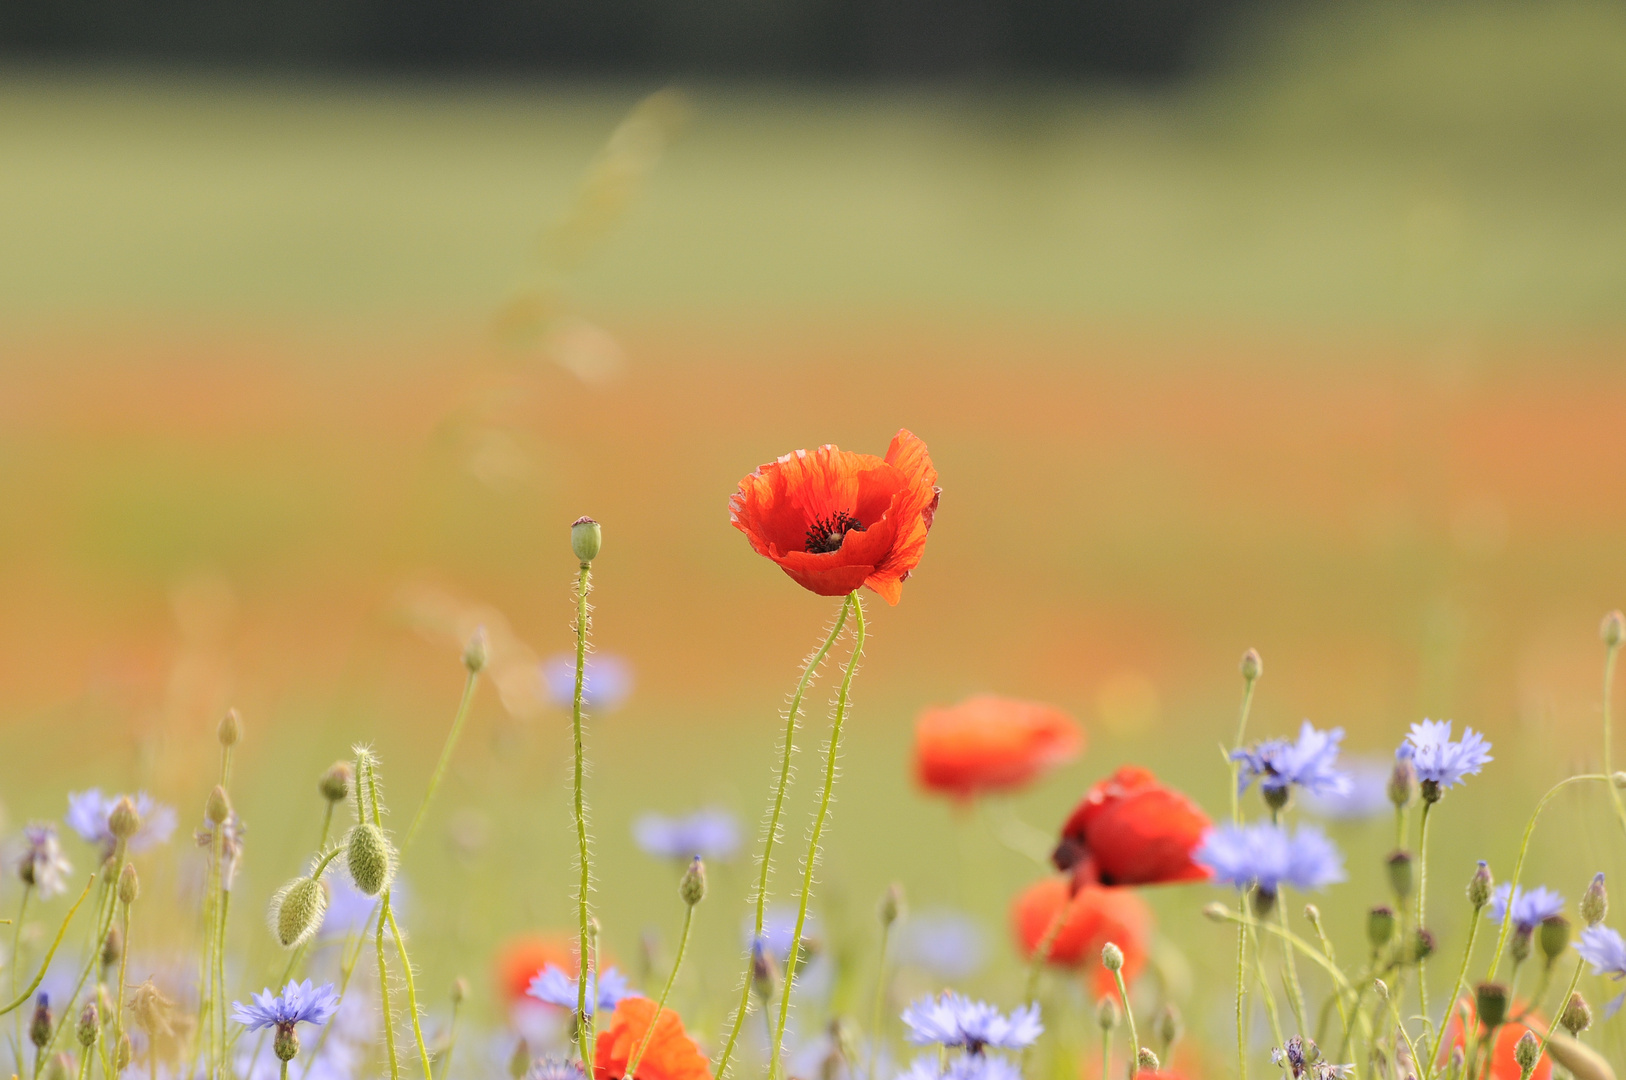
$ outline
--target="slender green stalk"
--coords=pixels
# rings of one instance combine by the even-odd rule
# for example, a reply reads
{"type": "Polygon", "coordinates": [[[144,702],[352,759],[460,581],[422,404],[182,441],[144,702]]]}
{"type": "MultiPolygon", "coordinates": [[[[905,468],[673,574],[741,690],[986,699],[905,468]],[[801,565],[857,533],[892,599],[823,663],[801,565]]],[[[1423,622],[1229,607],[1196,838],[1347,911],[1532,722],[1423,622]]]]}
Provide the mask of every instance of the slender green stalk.
{"type": "Polygon", "coordinates": [[[47,952],[33,981],[12,1001],[0,1008],[0,1015],[14,1011],[31,999],[35,991],[43,980],[73,918],[88,896],[97,879],[93,873],[87,882],[85,889],[69,910],[50,948],[47,952]]]}
{"type": "MultiPolygon", "coordinates": [[[[786,726],[782,737],[781,758],[759,869],[759,878],[755,889],[753,943],[762,937],[773,849],[779,837],[781,817],[790,779],[795,736],[804,694],[843,631],[854,601],[851,596],[845,598],[839,613],[824,640],[805,661],[785,716],[786,726]]],[[[752,957],[748,948],[740,999],[729,1034],[715,1071],[718,1080],[724,1078],[749,1008],[752,985],[752,957]]]]}
{"type": "Polygon", "coordinates": [[[449,1026],[447,1041],[441,1064],[441,1080],[448,1080],[450,1073],[450,1065],[457,1038],[461,1001],[454,995],[452,1006],[452,1013],[449,1026]]]}
{"type": "Polygon", "coordinates": [[[287,1080],[288,1063],[285,1059],[280,1062],[280,1076],[281,1080],[287,1080]]]}
{"type": "MultiPolygon", "coordinates": [[[[381,912],[376,924],[375,945],[379,973],[382,1021],[385,1029],[387,1050],[392,1080],[399,1080],[400,1073],[394,1028],[389,999],[388,977],[384,941],[385,919],[382,912],[387,909],[388,897],[387,889],[381,902],[381,912]]],[[[370,754],[365,753],[358,756],[358,764],[364,768],[365,776],[358,775],[357,783],[366,783],[370,798],[371,812],[375,826],[382,829],[381,808],[376,777],[376,767],[370,754]]]]}
{"type": "Polygon", "coordinates": [[[409,1013],[425,1080],[431,1080],[433,1074],[422,1031],[415,989],[415,981],[412,967],[403,938],[390,907],[390,891],[385,889],[381,910],[383,919],[387,921],[405,975],[409,1013]]]}
{"type": "Polygon", "coordinates": [[[124,1005],[124,995],[126,983],[127,963],[131,943],[130,932],[131,913],[129,904],[124,904],[121,933],[123,937],[123,947],[120,954],[119,974],[115,999],[113,1023],[113,1044],[116,1051],[123,1034],[122,1017],[124,1005]]]}
{"type": "Polygon", "coordinates": [[[1464,987],[1477,937],[1480,917],[1483,911],[1483,905],[1475,905],[1470,919],[1468,940],[1460,967],[1447,1003],[1446,1013],[1435,1035],[1425,1069],[1433,1070],[1438,1059],[1449,1017],[1464,987]]]}
{"type": "MultiPolygon", "coordinates": [[[[1297,970],[1293,946],[1284,938],[1283,945],[1284,968],[1289,996],[1289,1003],[1292,1008],[1299,1031],[1304,1032],[1306,1028],[1305,1020],[1307,1013],[1304,997],[1297,970]]],[[[1279,900],[1277,905],[1279,920],[1284,933],[1291,933],[1289,926],[1285,903],[1279,900]]]]}
{"type": "Polygon", "coordinates": [[[1128,1075],[1133,1080],[1139,1070],[1139,1054],[1140,1046],[1133,1013],[1121,969],[1112,972],[1116,985],[1122,1006],[1130,1040],[1128,1075]]]}
{"type": "Polygon", "coordinates": [[[862,603],[856,590],[849,594],[854,619],[854,639],[851,653],[836,700],[835,712],[826,751],[823,790],[811,833],[803,868],[803,878],[789,954],[786,961],[784,984],[770,1062],[769,1080],[773,1077],[783,1044],[803,933],[823,831],[829,812],[837,772],[840,740],[847,711],[852,683],[865,642],[865,621],[862,603]]]}
{"type": "Polygon", "coordinates": [[[215,987],[217,1001],[219,1053],[217,1060],[222,1077],[228,1072],[226,1031],[227,1023],[225,980],[226,930],[231,891],[223,887],[221,893],[219,923],[215,959],[216,968],[215,987]]]}
{"type": "Polygon", "coordinates": [[[684,921],[673,966],[656,1005],[651,1021],[622,1074],[626,1077],[636,1079],[636,1071],[646,1052],[677,976],[684,958],[692,924],[694,905],[686,905],[684,921]]]}
{"type": "MultiPolygon", "coordinates": [[[[1568,987],[1560,999],[1560,1004],[1554,1013],[1561,1013],[1574,993],[1586,961],[1582,959],[1578,960],[1568,987]]],[[[1547,1029],[1542,1038],[1536,1059],[1538,1064],[1546,1051],[1554,1030],[1559,1022],[1555,1019],[1547,1024],[1547,1029]]]]}
{"type": "MultiPolygon", "coordinates": [[[[352,939],[348,937],[342,950],[339,989],[339,998],[342,1003],[350,981],[359,962],[360,956],[365,947],[369,926],[378,913],[376,909],[367,916],[359,935],[352,939]]],[[[308,1075],[313,1061],[319,1056],[327,1038],[334,1025],[323,1025],[319,1031],[316,1042],[306,1057],[306,1063],[301,1074],[301,1080],[308,1075]]]]}
{"type": "MultiPolygon", "coordinates": [[[[1245,670],[1244,677],[1244,693],[1240,704],[1237,731],[1232,746],[1233,753],[1242,748],[1257,678],[1257,674],[1250,676],[1245,670]]],[[[1232,822],[1240,825],[1240,788],[1238,782],[1240,763],[1232,759],[1230,763],[1231,781],[1230,790],[1232,822]]]]}
{"type": "MultiPolygon", "coordinates": [[[[1416,929],[1419,935],[1426,931],[1425,913],[1428,882],[1428,850],[1429,828],[1433,803],[1425,799],[1421,810],[1419,848],[1419,868],[1417,902],[1416,929]]],[[[1425,1021],[1430,1017],[1427,989],[1427,956],[1420,956],[1417,963],[1418,989],[1421,1013],[1425,1021]]]]}
{"type": "Polygon", "coordinates": [[[1246,893],[1239,900],[1236,982],[1236,1030],[1239,1080],[1246,1080],[1247,1072],[1246,973],[1246,952],[1247,932],[1246,893]]]}
{"type": "MultiPolygon", "coordinates": [[[[1247,931],[1245,922],[1239,919],[1237,950],[1236,1020],[1238,1052],[1238,1080],[1246,1080],[1247,1072],[1246,1037],[1246,981],[1245,976],[1247,931]]],[[[1241,749],[1245,736],[1258,671],[1250,672],[1247,666],[1251,653],[1244,656],[1244,691],[1239,708],[1238,726],[1232,746],[1232,754],[1241,749]]],[[[1228,756],[1231,820],[1236,826],[1241,824],[1239,773],[1240,764],[1233,756],[1228,756]]],[[[1239,903],[1239,912],[1244,920],[1247,916],[1245,895],[1239,903]]]]}
{"type": "MultiPolygon", "coordinates": [[[[1253,952],[1256,976],[1265,1005],[1267,1017],[1277,1046],[1284,1045],[1284,1035],[1267,970],[1264,965],[1263,946],[1256,932],[1254,936],[1255,944],[1253,952]]],[[[1256,930],[1265,924],[1253,923],[1256,930]]]]}
{"type": "Polygon", "coordinates": [[[1102,1065],[1101,1074],[1102,1080],[1108,1080],[1110,1071],[1110,1058],[1112,1038],[1112,1030],[1108,1028],[1102,1028],[1102,1065]]]}
{"type": "Polygon", "coordinates": [[[881,932],[872,1018],[868,1076],[870,1080],[877,1080],[877,1070],[883,1034],[883,1007],[887,983],[887,957],[892,921],[883,921],[881,932]]]}
{"type": "Polygon", "coordinates": [[[588,596],[591,589],[590,563],[583,561],[580,565],[576,589],[577,605],[575,675],[572,707],[574,764],[573,785],[573,806],[578,845],[578,856],[580,877],[578,891],[579,937],[579,968],[577,1009],[578,1049],[585,1067],[592,1068],[594,1049],[594,1021],[587,1009],[587,993],[594,979],[588,941],[589,923],[590,858],[583,791],[584,781],[584,762],[582,709],[589,620],[588,596]]]}
{"type": "MultiPolygon", "coordinates": [[[[10,968],[11,997],[17,995],[19,984],[18,972],[21,958],[20,947],[21,931],[33,890],[30,884],[25,883],[16,919],[13,925],[13,935],[8,961],[10,968]]],[[[18,1076],[24,1071],[22,1017],[20,1012],[16,1018],[13,1048],[17,1064],[18,1076]]]]}
{"type": "MultiPolygon", "coordinates": [[[[1613,693],[1612,687],[1616,660],[1620,644],[1607,644],[1603,680],[1603,696],[1602,705],[1604,774],[1612,777],[1613,771],[1611,747],[1612,737],[1611,709],[1613,693]]],[[[1619,790],[1611,782],[1609,788],[1613,806],[1622,825],[1626,829],[1626,805],[1619,790]]]]}
{"type": "Polygon", "coordinates": [[[422,800],[401,845],[402,854],[409,848],[422,825],[429,806],[445,774],[468,715],[478,680],[478,670],[469,668],[461,700],[451,728],[447,736],[438,761],[422,800]]]}

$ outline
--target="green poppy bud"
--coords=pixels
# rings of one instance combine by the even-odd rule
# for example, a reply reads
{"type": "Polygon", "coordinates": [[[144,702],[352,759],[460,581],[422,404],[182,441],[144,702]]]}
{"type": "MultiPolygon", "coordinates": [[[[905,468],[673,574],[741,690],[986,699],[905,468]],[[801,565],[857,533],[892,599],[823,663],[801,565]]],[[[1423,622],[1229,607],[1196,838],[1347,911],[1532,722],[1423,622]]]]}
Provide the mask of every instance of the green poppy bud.
{"type": "Polygon", "coordinates": [[[1250,683],[1258,679],[1262,674],[1262,661],[1259,653],[1254,648],[1249,648],[1244,654],[1240,664],[1241,673],[1246,682],[1250,683]]]}
{"type": "Polygon", "coordinates": [[[1154,1032],[1167,1051],[1179,1038],[1183,1031],[1182,1019],[1179,1010],[1171,1003],[1164,1006],[1154,1018],[1154,1032]]]}
{"type": "Polygon", "coordinates": [[[468,671],[474,674],[481,672],[488,662],[488,638],[484,626],[480,626],[473,633],[466,644],[463,654],[463,662],[468,671]]]}
{"type": "Polygon", "coordinates": [[[1160,1066],[1159,1060],[1154,1052],[1148,1048],[1142,1046],[1137,1053],[1137,1064],[1139,1069],[1156,1072],[1160,1066]]]}
{"type": "Polygon", "coordinates": [[[904,909],[904,893],[901,885],[893,882],[884,892],[878,905],[877,913],[883,927],[891,927],[901,916],[904,909]]]}
{"type": "Polygon", "coordinates": [[[1403,900],[1411,897],[1414,885],[1413,858],[1410,853],[1403,850],[1397,850],[1390,855],[1386,862],[1391,887],[1397,897],[1403,900]]]}
{"type": "Polygon", "coordinates": [[[393,852],[381,829],[371,823],[360,823],[352,828],[347,843],[347,862],[352,879],[360,891],[369,896],[376,896],[389,886],[394,870],[393,852]]]}
{"type": "Polygon", "coordinates": [[[1117,998],[1110,996],[1104,996],[1098,1002],[1096,1008],[1096,1021],[1102,1031],[1109,1031],[1115,1029],[1121,1021],[1121,1015],[1117,998]]]}
{"type": "Polygon", "coordinates": [[[1626,616],[1619,610],[1610,611],[1604,618],[1600,628],[1601,638],[1608,648],[1618,647],[1626,636],[1626,616]]]}
{"type": "Polygon", "coordinates": [[[325,771],[319,781],[319,791],[326,800],[332,803],[340,802],[348,796],[354,773],[352,766],[348,761],[337,761],[325,771]]]}
{"type": "Polygon", "coordinates": [[[1380,949],[1390,941],[1396,928],[1396,915],[1392,908],[1380,905],[1372,908],[1368,913],[1367,924],[1367,935],[1369,943],[1374,950],[1380,949]]]}
{"type": "Polygon", "coordinates": [[[217,784],[210,793],[206,801],[205,814],[206,820],[212,824],[218,825],[226,821],[231,812],[230,800],[224,788],[217,784]]]}
{"type": "Polygon", "coordinates": [[[120,798],[109,815],[108,828],[117,840],[126,840],[139,829],[141,820],[135,804],[127,795],[120,798]]]}
{"type": "Polygon", "coordinates": [[[320,882],[311,878],[298,878],[285,885],[272,899],[270,912],[273,929],[280,943],[286,948],[294,948],[308,940],[321,926],[327,904],[327,892],[320,882]]]}
{"type": "Polygon", "coordinates": [[[1109,941],[1104,945],[1101,955],[1103,966],[1110,972],[1120,972],[1124,962],[1124,956],[1119,946],[1109,941]]]}
{"type": "Polygon", "coordinates": [[[234,746],[239,740],[241,736],[241,725],[239,715],[235,709],[228,709],[217,729],[217,737],[222,747],[228,748],[234,746]]]}

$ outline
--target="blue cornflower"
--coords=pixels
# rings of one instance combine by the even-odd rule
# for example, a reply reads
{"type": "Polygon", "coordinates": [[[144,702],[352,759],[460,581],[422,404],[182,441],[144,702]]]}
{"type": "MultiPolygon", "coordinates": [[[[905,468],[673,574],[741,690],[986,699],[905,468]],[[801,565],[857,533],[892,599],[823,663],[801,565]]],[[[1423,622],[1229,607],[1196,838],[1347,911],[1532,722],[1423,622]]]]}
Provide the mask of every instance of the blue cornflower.
{"type": "Polygon", "coordinates": [[[233,1020],[244,1025],[249,1032],[272,1026],[290,1030],[296,1023],[304,1022],[319,1026],[324,1024],[333,1016],[339,1005],[339,996],[331,982],[315,989],[310,979],[299,982],[290,981],[279,996],[274,996],[269,988],[251,996],[252,1004],[246,1006],[240,1002],[233,1002],[233,1020]]]}
{"type": "MultiPolygon", "coordinates": [[[[1584,960],[1593,965],[1592,975],[1608,975],[1617,982],[1626,976],[1626,942],[1618,932],[1601,924],[1584,929],[1574,947],[1584,960]]],[[[1604,1020],[1612,1017],[1626,1002],[1626,991],[1605,1004],[1603,1014],[1604,1020]]]]}
{"type": "MultiPolygon", "coordinates": [[[[571,977],[556,965],[548,964],[531,981],[527,990],[529,997],[574,1011],[578,1003],[578,980],[571,977]]],[[[614,1010],[623,998],[641,996],[630,990],[626,979],[615,967],[609,967],[600,972],[590,975],[586,1003],[586,1012],[591,1017],[597,1009],[614,1010]]]]}
{"type": "MultiPolygon", "coordinates": [[[[1566,902],[1563,896],[1542,886],[1538,886],[1528,890],[1521,887],[1512,891],[1512,922],[1515,929],[1523,933],[1530,933],[1544,920],[1562,914],[1566,902]]],[[[1508,915],[1510,884],[1504,883],[1494,890],[1487,914],[1492,921],[1499,923],[1508,915]]]]}
{"type": "Polygon", "coordinates": [[[909,1068],[897,1073],[897,1080],[1021,1080],[1021,1069],[1004,1057],[976,1054],[958,1055],[948,1061],[946,1070],[942,1069],[937,1055],[927,1054],[916,1058],[909,1068]]]}
{"type": "Polygon", "coordinates": [[[979,924],[968,916],[953,912],[925,912],[910,915],[899,928],[896,957],[898,964],[918,968],[946,982],[964,979],[976,973],[985,963],[987,952],[986,936],[979,924]]]}
{"type": "Polygon", "coordinates": [[[585,1071],[579,1063],[559,1057],[548,1056],[535,1060],[524,1076],[524,1080],[586,1080],[585,1071]]]}
{"type": "MultiPolygon", "coordinates": [[[[587,659],[584,672],[583,706],[607,712],[615,710],[630,695],[633,685],[632,668],[626,660],[611,654],[598,654],[587,659]]],[[[571,653],[562,653],[549,658],[541,664],[540,678],[547,697],[562,709],[570,709],[573,705],[575,678],[575,656],[571,653]]]]}
{"type": "Polygon", "coordinates": [[[1037,1003],[1015,1009],[1007,1019],[994,1005],[969,999],[952,991],[948,991],[936,998],[925,998],[913,1003],[902,1012],[901,1019],[909,1029],[909,1040],[916,1045],[936,1043],[949,1047],[963,1047],[973,1054],[981,1053],[984,1048],[1022,1049],[1032,1044],[1043,1031],[1037,1003]]]}
{"type": "Polygon", "coordinates": [[[1393,770],[1392,763],[1384,759],[1358,757],[1345,760],[1345,770],[1351,784],[1341,792],[1306,792],[1300,804],[1306,812],[1332,821],[1357,821],[1391,813],[1393,808],[1388,795],[1388,783],[1393,770]]]}
{"type": "Polygon", "coordinates": [[[1460,741],[1451,742],[1452,721],[1425,721],[1412,725],[1408,734],[1396,753],[1397,760],[1411,760],[1420,783],[1435,785],[1439,789],[1447,789],[1459,783],[1467,776],[1479,773],[1485,764],[1493,760],[1489,754],[1490,745],[1481,734],[1466,726],[1460,741]]]}
{"type": "Polygon", "coordinates": [[[1262,742],[1251,748],[1235,750],[1230,757],[1241,764],[1238,777],[1239,794],[1256,778],[1264,792],[1281,792],[1293,785],[1316,794],[1341,794],[1351,786],[1351,779],[1335,767],[1344,733],[1341,727],[1322,732],[1305,719],[1297,740],[1275,739],[1262,742]]]}
{"type": "Polygon", "coordinates": [[[1245,826],[1227,824],[1207,832],[1193,855],[1194,861],[1208,869],[1216,883],[1235,885],[1238,889],[1256,886],[1261,894],[1273,897],[1285,883],[1303,891],[1315,890],[1344,879],[1342,857],[1336,848],[1319,829],[1305,825],[1294,833],[1276,824],[1260,822],[1245,826]]]}
{"type": "Polygon", "coordinates": [[[738,821],[731,813],[718,809],[701,809],[684,816],[668,817],[655,813],[644,814],[633,823],[633,835],[640,848],[649,854],[660,857],[685,860],[698,856],[708,860],[726,860],[735,854],[740,844],[741,830],[738,821]]]}
{"type": "MultiPolygon", "coordinates": [[[[85,842],[102,846],[107,856],[112,854],[116,840],[107,821],[122,795],[104,796],[99,789],[93,788],[79,793],[69,793],[69,808],[64,820],[85,842]]],[[[126,850],[131,854],[137,854],[168,841],[176,826],[176,815],[173,808],[157,803],[144,791],[131,796],[140,820],[139,828],[127,839],[126,850]]]]}

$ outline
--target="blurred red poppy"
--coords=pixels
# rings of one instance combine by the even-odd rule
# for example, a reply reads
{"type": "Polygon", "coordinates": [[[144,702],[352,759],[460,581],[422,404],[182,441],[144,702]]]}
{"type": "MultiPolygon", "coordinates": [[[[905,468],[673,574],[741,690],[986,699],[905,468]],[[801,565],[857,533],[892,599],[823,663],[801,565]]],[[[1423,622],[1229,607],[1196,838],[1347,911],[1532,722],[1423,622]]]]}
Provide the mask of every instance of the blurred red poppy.
{"type": "Polygon", "coordinates": [[[906,429],[898,431],[884,457],[842,451],[830,444],[788,454],[744,477],[730,502],[731,523],[745,534],[755,550],[778,564],[793,580],[819,595],[839,596],[866,584],[892,605],[900,601],[902,584],[919,563],[938,504],[937,474],[923,442],[906,429]]]}
{"type": "Polygon", "coordinates": [[[1023,786],[1045,772],[1076,757],[1085,745],[1082,730],[1068,714],[1050,705],[981,694],[953,706],[929,708],[920,713],[916,723],[915,766],[917,781],[925,788],[966,798],[984,791],[1009,790],[1023,786]]]}
{"type": "Polygon", "coordinates": [[[527,1000],[526,993],[531,981],[547,964],[555,965],[574,977],[578,968],[575,952],[575,941],[563,935],[524,935],[507,940],[499,947],[495,963],[497,984],[506,1002],[527,1000]]]}
{"type": "MultiPolygon", "coordinates": [[[[1515,1057],[1515,1046],[1526,1031],[1532,1031],[1537,1039],[1541,1039],[1548,1025],[1541,1013],[1531,1011],[1524,1022],[1510,1021],[1499,1026],[1492,1051],[1489,1072],[1480,1074],[1491,1080],[1521,1080],[1522,1070],[1515,1057]]],[[[1466,1008],[1481,1039],[1484,1034],[1483,1027],[1477,1023],[1477,1011],[1471,998],[1463,998],[1446,1029],[1443,1047],[1456,1048],[1464,1045],[1462,1010],[1466,1008]]],[[[1551,1080],[1552,1067],[1549,1055],[1542,1054],[1529,1080],[1551,1080]]],[[[1518,1016],[1526,1011],[1527,1003],[1515,999],[1511,1004],[1509,1016],[1518,1016]]],[[[1441,1052],[1448,1054],[1448,1049],[1441,1052]]]]}
{"type": "Polygon", "coordinates": [[[678,1015],[672,1009],[662,1009],[656,1019],[656,1003],[648,998],[628,997],[619,1003],[607,1027],[598,1034],[594,1063],[594,1080],[623,1080],[629,1062],[653,1021],[654,1031],[637,1069],[637,1080],[711,1080],[709,1061],[685,1031],[678,1015]]]}
{"type": "Polygon", "coordinates": [[[1096,997],[1115,993],[1115,979],[1100,963],[1101,948],[1109,941],[1117,945],[1124,954],[1123,976],[1130,983],[1145,966],[1153,919],[1149,908],[1137,894],[1125,889],[1086,884],[1069,897],[1073,887],[1068,879],[1052,877],[1035,882],[1015,897],[1010,910],[1011,925],[1020,951],[1024,957],[1031,957],[1059,917],[1063,919],[1047,952],[1047,962],[1058,966],[1079,968],[1090,978],[1096,997]]]}
{"type": "Polygon", "coordinates": [[[1212,822],[1186,795],[1162,785],[1148,769],[1126,765],[1091,788],[1066,821],[1052,860],[1059,869],[1074,874],[1076,883],[1093,882],[1105,885],[1138,885],[1207,879],[1208,872],[1190,857],[1212,822]]]}

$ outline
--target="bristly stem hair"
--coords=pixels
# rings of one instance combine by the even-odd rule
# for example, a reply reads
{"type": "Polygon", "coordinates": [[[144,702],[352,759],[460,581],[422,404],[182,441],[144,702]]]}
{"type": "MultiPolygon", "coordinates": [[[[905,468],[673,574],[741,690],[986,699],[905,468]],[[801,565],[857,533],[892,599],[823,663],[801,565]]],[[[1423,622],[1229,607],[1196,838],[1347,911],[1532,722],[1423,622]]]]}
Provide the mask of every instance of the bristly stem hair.
{"type": "MultiPolygon", "coordinates": [[[[375,945],[380,984],[381,1013],[392,1080],[399,1080],[400,1074],[393,1021],[389,999],[388,976],[384,942],[385,921],[381,913],[376,924],[375,945]]],[[[381,810],[376,777],[376,767],[370,753],[364,752],[358,755],[357,782],[358,808],[367,805],[360,798],[364,789],[370,798],[372,818],[375,826],[381,828],[381,810]]]]}
{"type": "Polygon", "coordinates": [[[849,703],[851,686],[863,649],[865,638],[865,623],[862,603],[855,589],[848,596],[844,606],[850,606],[854,621],[854,637],[851,654],[838,692],[826,753],[823,789],[820,802],[809,837],[809,843],[803,866],[803,877],[797,913],[787,958],[778,1020],[771,1052],[768,1080],[773,1080],[783,1044],[808,908],[811,896],[823,830],[828,817],[837,772],[840,741],[849,703]]]}
{"type": "Polygon", "coordinates": [[[590,984],[596,986],[589,947],[589,922],[590,858],[584,797],[583,700],[590,613],[588,598],[592,586],[590,562],[582,560],[575,590],[577,600],[575,673],[572,706],[574,763],[573,786],[573,808],[578,845],[579,877],[578,894],[579,935],[578,956],[577,1045],[585,1068],[591,1070],[594,1051],[594,1021],[587,1008],[587,996],[590,984]]]}
{"type": "MultiPolygon", "coordinates": [[[[790,779],[795,737],[803,696],[846,626],[852,605],[850,597],[844,599],[838,614],[824,640],[805,661],[785,715],[785,729],[782,736],[781,758],[770,811],[754,898],[754,925],[752,943],[758,942],[763,932],[773,849],[779,837],[781,817],[790,779]]],[[[729,1034],[715,1070],[718,1080],[723,1080],[749,1008],[752,986],[752,955],[748,947],[740,999],[729,1034]]]]}

